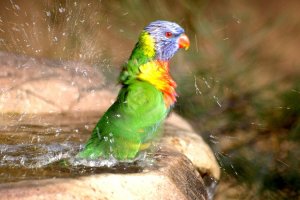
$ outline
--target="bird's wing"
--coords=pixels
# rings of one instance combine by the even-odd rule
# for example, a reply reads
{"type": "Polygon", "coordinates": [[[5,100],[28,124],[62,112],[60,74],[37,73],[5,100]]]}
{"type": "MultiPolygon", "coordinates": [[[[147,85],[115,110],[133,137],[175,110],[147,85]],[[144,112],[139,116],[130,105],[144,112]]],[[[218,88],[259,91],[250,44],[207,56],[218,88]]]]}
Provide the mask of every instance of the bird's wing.
{"type": "Polygon", "coordinates": [[[136,82],[122,88],[115,103],[110,107],[97,124],[90,139],[89,140],[84,150],[81,154],[84,157],[90,157],[90,155],[97,157],[103,155],[110,154],[111,150],[116,152],[120,150],[123,152],[118,152],[116,156],[123,154],[127,157],[131,152],[126,152],[126,150],[131,151],[133,155],[139,150],[139,146],[154,135],[158,127],[167,114],[167,110],[163,100],[163,96],[162,93],[149,83],[140,81],[134,81],[136,82]]]}

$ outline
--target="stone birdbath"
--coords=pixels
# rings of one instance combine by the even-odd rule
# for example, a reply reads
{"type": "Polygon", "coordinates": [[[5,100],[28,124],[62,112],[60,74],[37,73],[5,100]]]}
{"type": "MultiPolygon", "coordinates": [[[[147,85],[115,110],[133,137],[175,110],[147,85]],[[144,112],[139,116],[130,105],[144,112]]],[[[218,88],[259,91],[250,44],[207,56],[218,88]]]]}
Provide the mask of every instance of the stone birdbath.
{"type": "Polygon", "coordinates": [[[107,108],[111,105],[117,94],[116,86],[105,85],[105,78],[101,72],[95,68],[82,63],[55,61],[29,57],[0,52],[0,151],[1,162],[0,169],[0,192],[1,199],[66,199],[108,199],[112,200],[123,199],[177,199],[212,199],[213,191],[220,176],[220,170],[212,151],[195,130],[182,118],[177,114],[173,112],[166,121],[164,128],[164,135],[153,158],[155,164],[147,165],[129,170],[111,169],[99,170],[92,168],[84,170],[78,168],[68,169],[60,168],[59,161],[71,157],[74,152],[78,150],[79,146],[84,144],[96,122],[107,108]],[[56,163],[55,167],[49,167],[56,163]]]}

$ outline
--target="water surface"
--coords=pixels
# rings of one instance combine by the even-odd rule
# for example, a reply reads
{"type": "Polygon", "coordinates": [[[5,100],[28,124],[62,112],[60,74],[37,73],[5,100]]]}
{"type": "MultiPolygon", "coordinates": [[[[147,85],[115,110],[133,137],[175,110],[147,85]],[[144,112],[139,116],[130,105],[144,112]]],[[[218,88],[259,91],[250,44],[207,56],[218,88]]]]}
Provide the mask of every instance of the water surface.
{"type": "Polygon", "coordinates": [[[135,173],[143,171],[144,164],[140,162],[128,163],[118,163],[112,159],[103,161],[87,160],[81,160],[75,159],[75,155],[82,149],[85,142],[89,137],[94,126],[95,118],[93,118],[87,123],[82,123],[82,121],[77,121],[73,119],[67,120],[65,115],[64,118],[57,117],[55,123],[34,124],[33,121],[22,121],[15,124],[4,123],[0,129],[0,183],[9,182],[13,182],[22,180],[51,178],[72,177],[81,176],[90,174],[107,173],[135,173]],[[64,120],[63,124],[56,123],[60,121],[64,120]]]}

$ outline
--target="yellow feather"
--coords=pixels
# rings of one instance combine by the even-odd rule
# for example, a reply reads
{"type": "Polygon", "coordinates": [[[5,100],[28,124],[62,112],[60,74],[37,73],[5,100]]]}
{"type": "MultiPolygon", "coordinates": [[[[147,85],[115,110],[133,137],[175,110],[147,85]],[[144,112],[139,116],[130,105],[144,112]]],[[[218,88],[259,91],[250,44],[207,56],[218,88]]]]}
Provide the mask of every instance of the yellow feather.
{"type": "Polygon", "coordinates": [[[145,55],[149,57],[153,57],[155,54],[155,42],[153,38],[149,35],[150,34],[146,32],[142,32],[140,36],[140,39],[139,40],[142,45],[141,46],[142,50],[145,54],[145,55]]]}
{"type": "Polygon", "coordinates": [[[152,61],[154,62],[149,62],[141,66],[140,67],[140,72],[138,76],[139,79],[147,81],[153,85],[158,89],[160,90],[164,90],[165,89],[167,85],[164,79],[163,78],[163,74],[166,73],[166,70],[161,66],[156,63],[158,62],[152,61]]]}

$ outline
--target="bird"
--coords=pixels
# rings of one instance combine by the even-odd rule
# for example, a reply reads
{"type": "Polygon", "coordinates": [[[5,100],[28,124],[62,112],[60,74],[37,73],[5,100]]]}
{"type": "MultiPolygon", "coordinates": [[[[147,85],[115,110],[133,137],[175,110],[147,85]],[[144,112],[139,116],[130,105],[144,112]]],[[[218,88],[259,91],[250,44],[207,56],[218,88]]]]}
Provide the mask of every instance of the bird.
{"type": "Polygon", "coordinates": [[[108,109],[100,119],[93,130],[91,136],[83,149],[77,155],[78,158],[89,159],[108,159],[112,158],[124,162],[129,162],[138,158],[141,152],[147,151],[160,136],[160,127],[174,106],[177,97],[176,88],[176,83],[170,75],[170,60],[179,49],[188,49],[190,45],[190,41],[183,28],[176,23],[168,21],[158,20],[152,22],[141,31],[139,38],[127,62],[123,64],[119,79],[121,87],[116,100],[108,109]]]}

